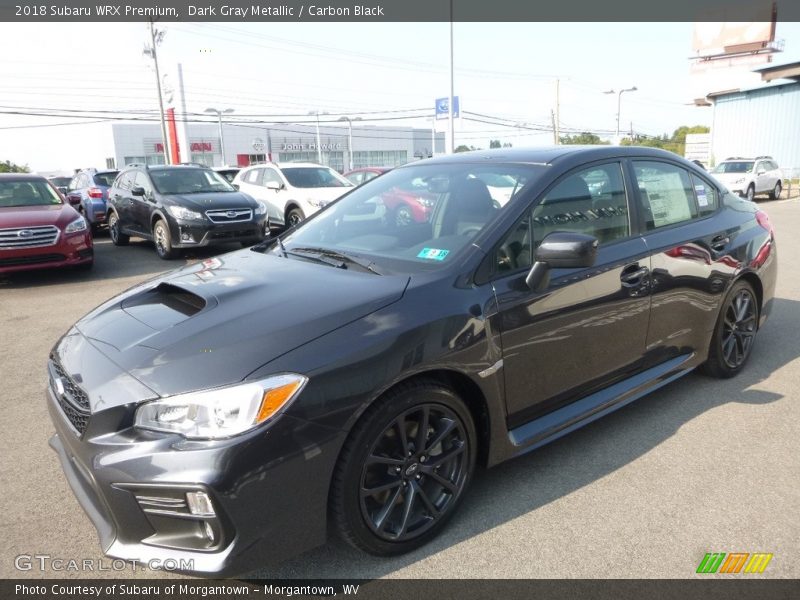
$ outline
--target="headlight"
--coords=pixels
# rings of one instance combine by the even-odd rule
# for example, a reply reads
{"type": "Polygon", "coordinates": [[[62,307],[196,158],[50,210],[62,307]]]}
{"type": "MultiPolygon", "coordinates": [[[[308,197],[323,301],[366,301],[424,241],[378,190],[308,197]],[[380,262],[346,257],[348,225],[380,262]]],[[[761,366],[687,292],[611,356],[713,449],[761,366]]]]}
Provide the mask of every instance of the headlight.
{"type": "Polygon", "coordinates": [[[417,198],[417,202],[424,207],[429,208],[433,207],[434,203],[432,200],[425,198],[417,198]]]}
{"type": "Polygon", "coordinates": [[[200,213],[186,208],[181,206],[168,206],[167,209],[172,216],[178,219],[187,220],[203,220],[203,215],[200,213]]]}
{"type": "Polygon", "coordinates": [[[256,207],[255,210],[255,214],[256,216],[260,216],[266,214],[267,210],[266,205],[262,204],[263,203],[258,202],[256,207]]]}
{"type": "Polygon", "coordinates": [[[215,439],[231,437],[245,432],[270,419],[296,397],[307,381],[306,377],[296,374],[280,374],[260,381],[178,395],[146,403],[137,409],[134,424],[139,428],[177,433],[189,439],[215,439]]]}
{"type": "Polygon", "coordinates": [[[75,233],[87,230],[87,223],[83,216],[79,216],[78,218],[68,224],[64,230],[67,234],[71,233],[75,233]]]}
{"type": "Polygon", "coordinates": [[[320,200],[308,198],[307,201],[310,205],[314,207],[319,209],[323,208],[329,204],[329,201],[325,200],[320,200]]]}

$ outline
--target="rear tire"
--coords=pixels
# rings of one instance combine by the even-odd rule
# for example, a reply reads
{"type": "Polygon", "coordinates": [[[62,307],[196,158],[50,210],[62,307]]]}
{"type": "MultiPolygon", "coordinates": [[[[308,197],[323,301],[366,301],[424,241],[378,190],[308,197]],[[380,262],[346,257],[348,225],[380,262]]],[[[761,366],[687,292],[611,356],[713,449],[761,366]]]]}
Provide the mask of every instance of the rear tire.
{"type": "Polygon", "coordinates": [[[738,374],[743,368],[752,352],[759,321],[759,308],[757,298],[752,287],[747,281],[739,280],[733,287],[725,299],[716,324],[710,345],[708,359],[702,366],[703,373],[718,378],[729,378],[738,374]]]}
{"type": "Polygon", "coordinates": [[[770,191],[770,199],[774,200],[779,199],[782,192],[782,184],[780,180],[779,179],[771,193],[770,191]]]}
{"type": "Polygon", "coordinates": [[[369,408],[352,431],[335,468],[331,492],[331,521],[341,537],[351,545],[374,555],[387,556],[405,553],[423,545],[439,534],[462,500],[474,473],[477,445],[475,427],[469,411],[462,400],[450,389],[434,381],[419,380],[401,384],[369,408]]]}
{"type": "Polygon", "coordinates": [[[158,219],[153,228],[153,236],[156,252],[159,257],[164,260],[169,260],[174,258],[178,255],[178,251],[172,247],[170,231],[168,226],[162,219],[158,219]]]}
{"type": "Polygon", "coordinates": [[[112,211],[109,215],[108,219],[109,235],[113,244],[116,246],[127,246],[129,243],[131,237],[121,232],[119,219],[116,212],[112,211]]]}
{"type": "Polygon", "coordinates": [[[755,192],[754,184],[750,184],[747,189],[745,193],[745,198],[749,201],[754,202],[755,192]]]}

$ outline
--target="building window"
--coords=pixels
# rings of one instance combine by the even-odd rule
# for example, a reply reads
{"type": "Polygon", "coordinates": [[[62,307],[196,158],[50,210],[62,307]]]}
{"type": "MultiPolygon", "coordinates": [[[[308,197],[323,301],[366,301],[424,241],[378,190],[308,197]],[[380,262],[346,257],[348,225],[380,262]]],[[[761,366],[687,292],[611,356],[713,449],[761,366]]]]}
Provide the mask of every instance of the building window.
{"type": "Polygon", "coordinates": [[[353,151],[353,160],[354,168],[373,167],[394,167],[402,165],[408,162],[408,152],[404,150],[402,151],[353,151]]]}
{"type": "Polygon", "coordinates": [[[111,157],[107,158],[106,159],[106,168],[110,169],[114,169],[115,167],[115,158],[111,157]]]}

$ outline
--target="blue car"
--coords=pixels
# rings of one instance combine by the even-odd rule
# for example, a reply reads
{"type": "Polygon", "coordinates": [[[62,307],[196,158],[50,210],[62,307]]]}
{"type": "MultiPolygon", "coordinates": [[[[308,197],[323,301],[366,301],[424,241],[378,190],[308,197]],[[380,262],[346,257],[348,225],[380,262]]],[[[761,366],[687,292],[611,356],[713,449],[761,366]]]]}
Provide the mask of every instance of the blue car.
{"type": "Polygon", "coordinates": [[[84,169],[75,174],[68,186],[66,196],[71,205],[83,215],[90,224],[93,231],[97,231],[99,227],[106,224],[108,190],[118,174],[118,170],[109,170],[99,171],[95,169],[84,169]]]}

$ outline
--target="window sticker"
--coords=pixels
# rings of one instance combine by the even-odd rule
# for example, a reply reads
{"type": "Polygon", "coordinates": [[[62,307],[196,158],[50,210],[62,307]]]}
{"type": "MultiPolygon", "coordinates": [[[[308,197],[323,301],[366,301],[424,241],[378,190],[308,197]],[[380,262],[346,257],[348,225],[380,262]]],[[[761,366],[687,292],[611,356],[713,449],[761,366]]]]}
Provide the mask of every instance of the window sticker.
{"type": "Polygon", "coordinates": [[[417,256],[417,258],[421,258],[431,260],[443,261],[449,253],[449,250],[432,248],[423,248],[417,256]]]}
{"type": "Polygon", "coordinates": [[[684,221],[691,219],[691,212],[681,178],[678,173],[659,173],[657,174],[650,174],[640,179],[640,184],[646,192],[649,202],[655,227],[660,227],[684,221]]]}
{"type": "Polygon", "coordinates": [[[707,207],[709,204],[708,199],[705,188],[704,184],[695,185],[695,189],[699,207],[707,207]]]}

